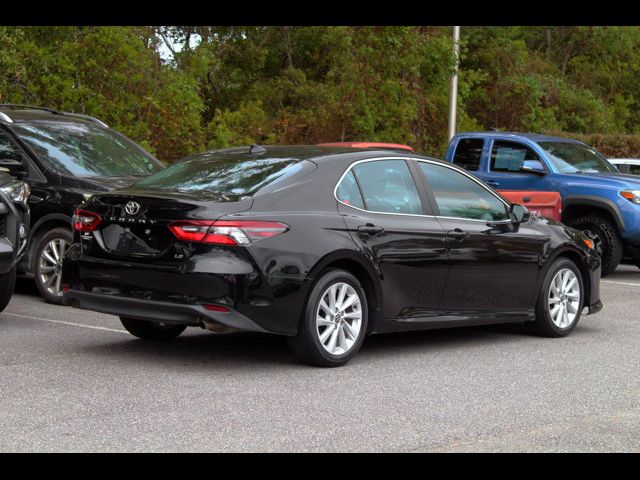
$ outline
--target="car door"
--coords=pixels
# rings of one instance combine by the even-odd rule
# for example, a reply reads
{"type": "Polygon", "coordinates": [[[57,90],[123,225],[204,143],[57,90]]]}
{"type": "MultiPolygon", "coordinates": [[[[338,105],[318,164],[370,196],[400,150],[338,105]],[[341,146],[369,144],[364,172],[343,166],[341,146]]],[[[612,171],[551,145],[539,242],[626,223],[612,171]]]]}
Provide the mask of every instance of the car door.
{"type": "Polygon", "coordinates": [[[416,183],[415,179],[418,174],[413,161],[408,159],[383,158],[356,162],[343,176],[336,190],[339,212],[345,220],[348,229],[359,248],[373,263],[379,277],[382,295],[382,310],[385,318],[410,320],[437,314],[439,300],[445,285],[448,267],[445,243],[445,232],[433,215],[422,183],[416,183]]]}
{"type": "Polygon", "coordinates": [[[537,279],[539,272],[538,262],[546,239],[525,224],[517,225],[510,221],[509,205],[471,176],[453,167],[439,162],[419,161],[419,168],[425,178],[438,220],[446,232],[449,267],[448,279],[443,292],[439,307],[442,313],[489,312],[505,312],[526,310],[531,308],[535,300],[537,279]]]}
{"type": "Polygon", "coordinates": [[[4,167],[9,169],[11,174],[21,179],[29,184],[31,192],[28,202],[31,213],[30,220],[34,223],[50,210],[47,205],[59,205],[60,201],[60,195],[55,193],[48,183],[46,178],[29,158],[28,154],[23,149],[8,132],[0,130],[0,166],[7,165],[4,167]]]}
{"type": "Polygon", "coordinates": [[[483,180],[494,189],[501,190],[554,191],[552,177],[544,162],[534,150],[520,142],[495,139],[491,144],[488,161],[488,172],[483,175],[483,180]],[[526,172],[520,169],[524,166],[530,169],[526,172]]]}

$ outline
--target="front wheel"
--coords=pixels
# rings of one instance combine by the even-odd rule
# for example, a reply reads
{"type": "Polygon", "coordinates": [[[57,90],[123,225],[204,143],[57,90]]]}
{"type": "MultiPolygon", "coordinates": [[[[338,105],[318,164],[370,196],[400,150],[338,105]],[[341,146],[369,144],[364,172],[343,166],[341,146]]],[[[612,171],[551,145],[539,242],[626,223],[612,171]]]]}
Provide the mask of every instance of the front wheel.
{"type": "Polygon", "coordinates": [[[38,238],[34,254],[34,262],[33,269],[34,277],[37,288],[41,296],[48,302],[58,304],[62,304],[63,291],[61,286],[63,258],[72,241],[72,235],[71,231],[65,228],[55,228],[46,232],[38,238]]]}
{"type": "Polygon", "coordinates": [[[546,273],[542,288],[536,306],[536,319],[532,326],[537,333],[549,337],[560,337],[567,336],[576,327],[584,307],[584,287],[581,274],[577,266],[572,260],[565,258],[558,258],[551,266],[546,273]]]}
{"type": "Polygon", "coordinates": [[[127,331],[138,338],[145,340],[149,340],[164,341],[173,339],[177,337],[186,329],[186,325],[167,324],[159,322],[144,321],[125,317],[120,317],[121,322],[127,331]]]}
{"type": "Polygon", "coordinates": [[[14,267],[7,272],[0,275],[0,312],[4,310],[8,304],[11,298],[14,291],[16,275],[16,268],[14,267]]]}
{"type": "Polygon", "coordinates": [[[324,367],[334,367],[346,364],[350,359],[354,357],[360,348],[367,330],[368,313],[366,295],[359,281],[351,274],[343,270],[331,270],[323,275],[314,286],[309,295],[296,337],[288,337],[289,346],[297,357],[309,364],[324,367]]]}
{"type": "Polygon", "coordinates": [[[622,259],[624,251],[623,242],[618,230],[613,222],[606,218],[600,215],[588,215],[577,218],[568,224],[573,227],[583,231],[584,234],[592,240],[594,244],[594,248],[601,258],[601,276],[604,277],[614,272],[622,259]]]}

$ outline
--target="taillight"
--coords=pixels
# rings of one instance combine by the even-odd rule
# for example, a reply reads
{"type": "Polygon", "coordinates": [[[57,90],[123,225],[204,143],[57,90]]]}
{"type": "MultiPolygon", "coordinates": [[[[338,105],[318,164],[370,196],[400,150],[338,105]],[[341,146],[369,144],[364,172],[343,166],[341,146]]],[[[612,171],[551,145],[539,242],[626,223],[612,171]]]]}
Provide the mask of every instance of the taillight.
{"type": "Polygon", "coordinates": [[[94,231],[101,222],[102,218],[98,214],[80,209],[76,209],[73,216],[72,221],[73,230],[81,232],[89,232],[94,231]]]}
{"type": "Polygon", "coordinates": [[[188,241],[211,244],[232,245],[248,245],[261,239],[273,237],[288,230],[288,226],[278,222],[256,221],[222,221],[186,220],[170,223],[169,228],[176,237],[181,240],[188,241]]]}

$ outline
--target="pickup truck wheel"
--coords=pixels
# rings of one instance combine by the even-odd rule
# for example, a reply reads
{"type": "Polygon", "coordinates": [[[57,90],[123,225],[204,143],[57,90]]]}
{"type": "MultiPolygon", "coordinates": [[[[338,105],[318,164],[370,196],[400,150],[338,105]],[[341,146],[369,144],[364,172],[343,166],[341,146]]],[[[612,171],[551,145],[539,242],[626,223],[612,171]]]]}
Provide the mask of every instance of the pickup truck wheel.
{"type": "Polygon", "coordinates": [[[61,283],[63,258],[72,241],[72,235],[71,231],[65,228],[60,227],[49,230],[37,238],[32,269],[36,285],[41,296],[48,302],[58,304],[62,304],[62,293],[61,283]]]}
{"type": "Polygon", "coordinates": [[[127,331],[133,335],[141,339],[146,340],[164,341],[173,339],[177,337],[186,329],[186,325],[166,324],[158,322],[145,321],[124,317],[120,317],[121,322],[127,331]]]}
{"type": "Polygon", "coordinates": [[[569,225],[583,231],[594,243],[594,247],[600,256],[602,262],[601,273],[602,277],[606,276],[614,272],[622,259],[623,255],[623,244],[622,239],[615,225],[607,219],[599,215],[586,215],[569,222],[569,225]]]}
{"type": "Polygon", "coordinates": [[[16,268],[14,267],[9,271],[0,275],[0,312],[4,310],[8,304],[11,298],[14,291],[16,275],[16,268]]]}

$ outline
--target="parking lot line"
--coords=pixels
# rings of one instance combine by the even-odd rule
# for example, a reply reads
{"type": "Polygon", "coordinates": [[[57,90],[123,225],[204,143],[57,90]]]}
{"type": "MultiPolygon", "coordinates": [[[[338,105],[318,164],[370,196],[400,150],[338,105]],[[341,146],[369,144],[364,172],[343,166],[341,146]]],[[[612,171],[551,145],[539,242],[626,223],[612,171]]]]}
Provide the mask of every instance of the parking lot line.
{"type": "Polygon", "coordinates": [[[47,322],[52,323],[78,327],[120,333],[129,335],[127,331],[119,329],[114,329],[110,328],[83,324],[39,317],[35,317],[28,315],[19,314],[7,312],[4,312],[0,315],[14,316],[14,317],[30,319],[31,320],[47,322]]]}
{"type": "Polygon", "coordinates": [[[612,284],[624,285],[629,286],[633,286],[640,287],[640,284],[636,283],[626,282],[601,280],[601,283],[612,284]]]}

